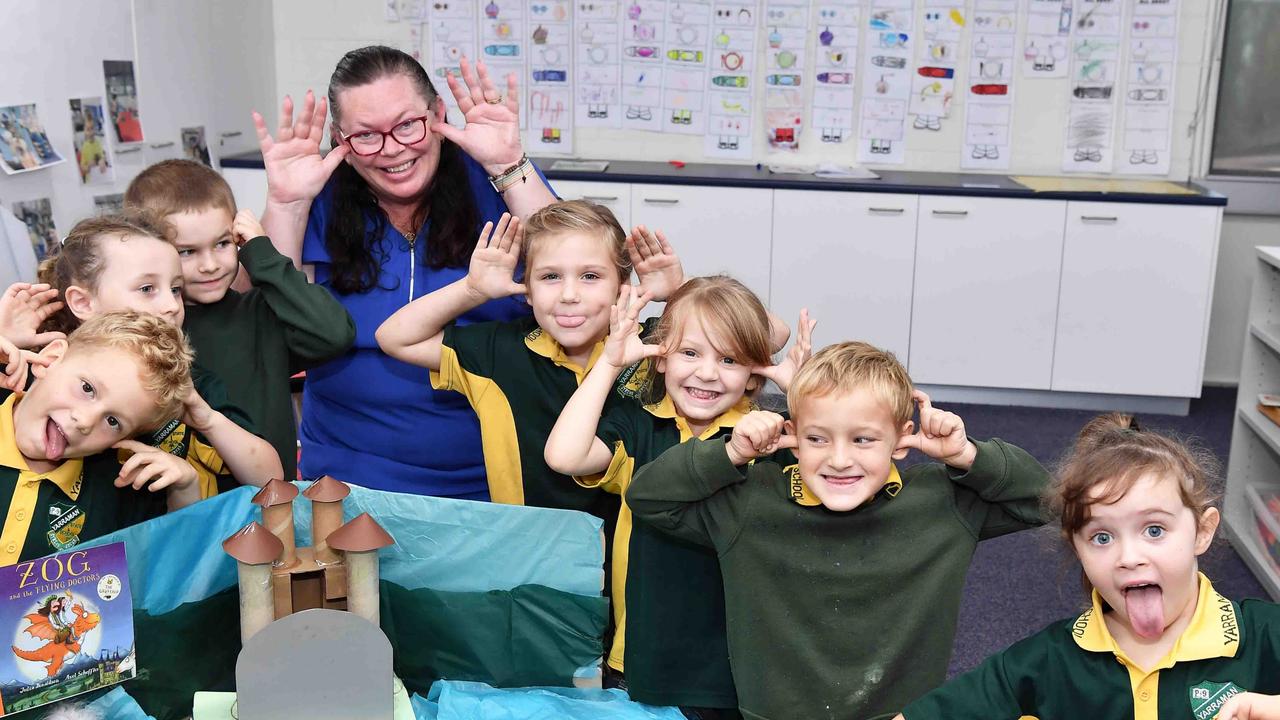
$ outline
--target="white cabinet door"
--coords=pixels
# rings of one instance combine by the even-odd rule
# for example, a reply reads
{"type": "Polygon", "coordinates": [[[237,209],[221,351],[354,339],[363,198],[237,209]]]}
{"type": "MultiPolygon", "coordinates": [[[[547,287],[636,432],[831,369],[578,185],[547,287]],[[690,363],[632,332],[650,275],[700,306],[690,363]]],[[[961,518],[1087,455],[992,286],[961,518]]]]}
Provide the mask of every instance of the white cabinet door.
{"type": "Polygon", "coordinates": [[[564,200],[586,200],[606,207],[613,212],[619,223],[626,232],[631,231],[631,185],[627,183],[593,182],[585,181],[549,180],[550,185],[557,196],[564,200]]]}
{"type": "Polygon", "coordinates": [[[767,305],[769,301],[770,261],[773,191],[765,189],[651,185],[632,185],[632,222],[663,230],[681,259],[686,277],[725,273],[744,283],[767,305]]]}
{"type": "Polygon", "coordinates": [[[914,381],[923,384],[1024,389],[1050,389],[1066,201],[921,196],[919,206],[916,263],[909,368],[914,381]]]}
{"type": "Polygon", "coordinates": [[[800,309],[806,306],[818,323],[813,335],[815,349],[846,340],[863,340],[895,353],[904,362],[908,359],[918,196],[912,195],[780,190],[774,192],[772,269],[770,287],[771,309],[794,329],[800,309]]]}
{"type": "Polygon", "coordinates": [[[1066,233],[1052,390],[1188,397],[1200,396],[1221,209],[1216,207],[1070,202],[1067,210],[1066,233]]]}
{"type": "MultiPolygon", "coordinates": [[[[211,5],[210,21],[201,32],[175,34],[184,42],[189,42],[193,34],[206,35],[213,39],[214,117],[206,137],[211,151],[219,158],[260,149],[250,113],[256,110],[265,118],[272,135],[276,135],[279,109],[283,93],[277,96],[274,23],[272,4],[253,0],[215,0],[211,5]]],[[[299,113],[303,102],[303,88],[291,89],[299,113]]],[[[324,53],[331,69],[339,54],[324,53]]],[[[324,96],[328,87],[313,87],[316,96],[324,96]]],[[[289,52],[301,50],[289,47],[289,52]]]]}

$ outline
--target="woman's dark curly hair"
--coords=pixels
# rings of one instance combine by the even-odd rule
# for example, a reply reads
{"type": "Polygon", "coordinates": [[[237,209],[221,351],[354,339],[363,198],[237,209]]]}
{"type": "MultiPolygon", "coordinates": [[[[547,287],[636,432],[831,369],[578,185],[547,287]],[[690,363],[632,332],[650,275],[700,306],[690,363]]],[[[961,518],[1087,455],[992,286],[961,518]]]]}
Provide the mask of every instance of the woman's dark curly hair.
{"type": "MultiPolygon", "coordinates": [[[[376,240],[382,236],[389,221],[368,184],[350,165],[342,163],[334,173],[333,208],[324,241],[330,257],[331,288],[341,294],[368,292],[376,286],[384,256],[375,250],[376,240]]],[[[441,138],[441,153],[437,171],[425,191],[415,222],[431,218],[431,226],[426,239],[426,264],[433,268],[466,266],[474,243],[479,214],[471,194],[463,152],[451,141],[441,138]]],[[[343,90],[365,85],[389,76],[402,75],[410,78],[429,106],[434,108],[439,96],[421,64],[405,52],[385,46],[368,46],[348,52],[338,63],[330,79],[328,98],[335,123],[340,120],[342,109],[340,97],[343,90]]]]}

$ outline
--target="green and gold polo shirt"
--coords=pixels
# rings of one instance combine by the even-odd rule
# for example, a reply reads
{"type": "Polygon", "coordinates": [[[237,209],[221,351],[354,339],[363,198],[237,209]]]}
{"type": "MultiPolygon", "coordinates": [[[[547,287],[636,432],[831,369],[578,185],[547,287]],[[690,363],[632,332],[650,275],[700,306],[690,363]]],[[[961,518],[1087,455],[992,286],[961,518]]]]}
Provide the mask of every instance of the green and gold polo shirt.
{"type": "MultiPolygon", "coordinates": [[[[543,460],[546,441],[561,411],[604,349],[604,342],[597,343],[585,367],[573,363],[550,334],[543,332],[532,317],[510,321],[477,323],[463,326],[452,324],[444,329],[440,368],[430,374],[433,388],[463,393],[478,416],[490,496],[494,502],[585,511],[606,519],[611,525],[618,512],[619,498],[576,484],[571,477],[552,471],[543,460]]],[[[642,385],[642,375],[632,368],[619,379],[619,388],[642,385]]],[[[635,402],[615,392],[606,402],[606,410],[617,404],[635,402]]]]}
{"type": "Polygon", "coordinates": [[[1110,610],[1095,590],[1091,607],[1074,620],[1054,623],[1039,633],[986,660],[983,664],[908,706],[903,714],[910,720],[945,718],[952,720],[1028,717],[1049,720],[1087,717],[1144,720],[1212,720],[1226,700],[1241,692],[1280,694],[1280,606],[1254,599],[1236,603],[1216,592],[1207,577],[1201,574],[1194,616],[1171,650],[1150,668],[1141,668],[1126,655],[1108,629],[1104,617],[1110,610]]]}
{"type": "Polygon", "coordinates": [[[82,542],[163,514],[167,508],[165,493],[116,488],[113,483],[121,470],[114,453],[110,451],[88,458],[69,459],[48,473],[32,472],[17,447],[12,412],[22,394],[13,394],[0,407],[0,497],[7,497],[3,530],[0,534],[0,567],[66,550],[82,542]]]}
{"type": "MultiPolygon", "coordinates": [[[[615,624],[615,638],[608,659],[609,666],[626,672],[629,693],[634,700],[648,704],[693,707],[732,708],[738,705],[730,669],[725,628],[723,583],[714,549],[669,537],[643,524],[633,527],[630,510],[623,503],[614,537],[612,571],[615,624]],[[628,614],[633,631],[628,632],[628,614]]],[[[581,484],[621,495],[625,492],[636,468],[646,464],[668,449],[696,437],[703,440],[727,435],[752,406],[746,397],[694,436],[685,418],[679,416],[670,396],[642,408],[636,404],[616,406],[605,414],[597,429],[597,437],[615,450],[610,466],[600,478],[579,478],[581,484]]]]}

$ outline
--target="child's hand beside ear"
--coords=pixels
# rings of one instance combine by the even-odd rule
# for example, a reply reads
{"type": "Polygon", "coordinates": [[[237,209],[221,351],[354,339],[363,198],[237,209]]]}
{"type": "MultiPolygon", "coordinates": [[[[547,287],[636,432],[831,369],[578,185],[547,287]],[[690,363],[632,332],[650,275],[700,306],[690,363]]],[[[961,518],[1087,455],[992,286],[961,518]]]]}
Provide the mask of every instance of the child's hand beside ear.
{"type": "Polygon", "coordinates": [[[466,282],[468,291],[485,300],[497,299],[525,293],[525,286],[514,281],[524,235],[523,227],[518,218],[504,212],[496,226],[491,222],[485,223],[470,261],[466,282]]]}
{"type": "Polygon", "coordinates": [[[730,461],[736,466],[740,466],[758,457],[770,454],[780,449],[797,447],[796,436],[784,434],[785,420],[780,414],[766,411],[752,411],[742,418],[735,427],[726,448],[730,461]]]}
{"type": "Polygon", "coordinates": [[[0,366],[0,388],[12,391],[19,391],[25,389],[29,367],[33,364],[48,366],[50,360],[35,353],[20,349],[6,338],[0,335],[0,366]]]}
{"type": "Polygon", "coordinates": [[[641,289],[658,301],[666,301],[680,286],[684,280],[683,269],[678,257],[661,231],[650,231],[643,225],[637,225],[625,240],[625,245],[641,289]]]}
{"type": "Polygon", "coordinates": [[[1246,692],[1232,697],[1222,706],[1217,715],[1217,720],[1280,720],[1280,696],[1266,695],[1246,692]]]}
{"type": "Polygon", "coordinates": [[[39,333],[38,329],[45,320],[64,305],[58,299],[58,290],[47,284],[20,283],[11,284],[0,298],[0,334],[20,348],[37,349],[56,339],[64,339],[65,335],[60,332],[39,333]]]}
{"type": "Polygon", "coordinates": [[[184,400],[182,422],[194,431],[204,433],[208,432],[218,413],[201,397],[194,387],[184,400]]]}
{"type": "Polygon", "coordinates": [[[633,297],[636,291],[628,284],[623,284],[620,290],[617,303],[610,307],[610,330],[601,359],[618,370],[628,367],[645,358],[661,354],[662,350],[658,345],[645,344],[640,337],[637,319],[640,312],[650,299],[648,291],[637,297],[633,297]]]}
{"type": "Polygon", "coordinates": [[[250,240],[267,235],[266,231],[251,210],[245,209],[240,209],[235,216],[232,227],[237,247],[241,247],[250,240]]]}
{"type": "Polygon", "coordinates": [[[812,331],[818,321],[809,319],[807,308],[802,308],[797,331],[796,341],[781,362],[776,365],[752,368],[752,373],[773,381],[784,393],[788,390],[791,382],[795,374],[812,355],[812,331]]]}
{"type": "Polygon", "coordinates": [[[919,431],[912,435],[902,436],[897,449],[917,449],[934,459],[957,469],[966,470],[971,467],[977,452],[976,446],[968,440],[962,420],[958,415],[934,408],[928,395],[917,388],[911,394],[919,409],[919,431]]]}
{"type": "Polygon", "coordinates": [[[169,509],[179,509],[200,499],[196,471],[188,462],[161,449],[133,440],[123,440],[114,445],[114,449],[130,451],[134,454],[124,462],[114,485],[121,488],[130,486],[135,490],[141,490],[145,485],[150,492],[167,491],[169,498],[169,509]]]}

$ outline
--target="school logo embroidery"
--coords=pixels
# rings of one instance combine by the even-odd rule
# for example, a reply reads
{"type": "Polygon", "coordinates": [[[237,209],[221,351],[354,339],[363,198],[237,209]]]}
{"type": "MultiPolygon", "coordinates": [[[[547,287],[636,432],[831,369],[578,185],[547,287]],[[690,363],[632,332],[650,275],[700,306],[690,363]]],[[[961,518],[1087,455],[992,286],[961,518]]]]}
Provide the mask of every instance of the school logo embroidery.
{"type": "Polygon", "coordinates": [[[1092,607],[1082,613],[1073,624],[1071,631],[1076,640],[1082,638],[1089,625],[1090,619],[1094,610],[1092,607]]]}
{"type": "Polygon", "coordinates": [[[1220,613],[1220,622],[1223,633],[1223,646],[1238,643],[1239,637],[1239,633],[1236,616],[1230,600],[1220,594],[1216,593],[1216,604],[1220,613]]]}
{"type": "Polygon", "coordinates": [[[622,397],[631,398],[639,398],[648,382],[650,375],[650,361],[643,360],[624,370],[615,383],[616,392],[622,397]]]}
{"type": "Polygon", "coordinates": [[[183,458],[187,457],[189,446],[187,441],[188,429],[177,420],[173,420],[153,434],[149,444],[177,457],[183,458]]]}
{"type": "Polygon", "coordinates": [[[54,502],[49,507],[49,529],[47,533],[47,538],[49,545],[59,551],[64,551],[80,543],[80,535],[84,527],[86,518],[84,511],[78,505],[61,502],[54,502]]]}
{"type": "Polygon", "coordinates": [[[1190,688],[1190,702],[1192,711],[1196,720],[1210,720],[1216,717],[1218,712],[1228,699],[1245,691],[1232,682],[1221,683],[1205,682],[1190,688]]]}
{"type": "Polygon", "coordinates": [[[528,333],[525,337],[526,342],[532,342],[538,339],[541,335],[543,331],[541,327],[536,327],[528,333]]]}

